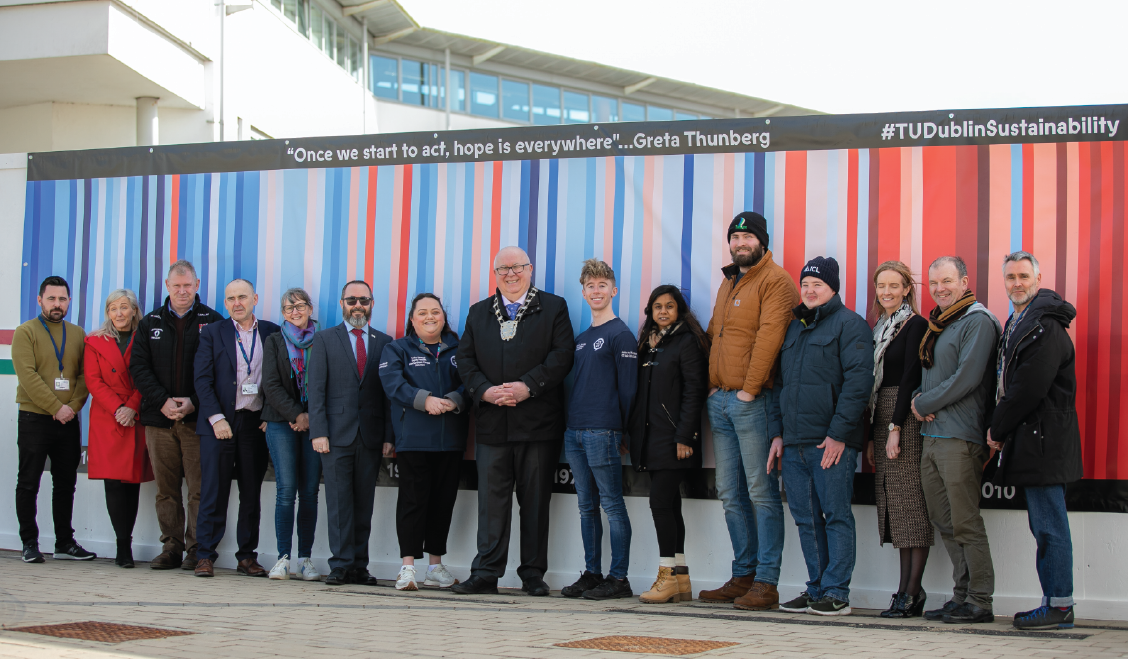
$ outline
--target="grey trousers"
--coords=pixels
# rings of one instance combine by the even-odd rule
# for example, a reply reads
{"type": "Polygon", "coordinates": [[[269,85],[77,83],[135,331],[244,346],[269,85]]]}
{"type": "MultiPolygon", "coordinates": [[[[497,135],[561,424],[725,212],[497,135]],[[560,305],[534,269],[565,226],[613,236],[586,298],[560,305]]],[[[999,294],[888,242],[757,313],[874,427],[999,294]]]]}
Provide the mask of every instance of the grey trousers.
{"type": "Polygon", "coordinates": [[[960,604],[967,601],[985,609],[991,609],[995,577],[985,525],[980,513],[981,479],[984,465],[988,458],[988,448],[959,439],[928,437],[924,436],[921,464],[922,486],[930,519],[940,534],[953,566],[953,601],[960,604]]]}
{"type": "Polygon", "coordinates": [[[340,568],[346,570],[367,569],[369,561],[369,543],[374,509],[377,475],[381,462],[381,451],[366,448],[359,435],[352,444],[344,447],[331,445],[329,453],[320,454],[325,487],[328,537],[331,556],[328,562],[331,569],[340,568]]]}

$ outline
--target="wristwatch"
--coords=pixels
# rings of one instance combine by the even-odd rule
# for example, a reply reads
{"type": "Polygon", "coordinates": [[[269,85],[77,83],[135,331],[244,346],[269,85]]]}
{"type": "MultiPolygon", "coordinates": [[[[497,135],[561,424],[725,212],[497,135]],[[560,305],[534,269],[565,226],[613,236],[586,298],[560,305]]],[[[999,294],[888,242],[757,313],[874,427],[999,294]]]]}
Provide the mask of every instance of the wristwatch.
{"type": "Polygon", "coordinates": [[[901,427],[899,426],[894,425],[893,423],[889,423],[888,426],[888,432],[897,431],[901,431],[901,427]]]}

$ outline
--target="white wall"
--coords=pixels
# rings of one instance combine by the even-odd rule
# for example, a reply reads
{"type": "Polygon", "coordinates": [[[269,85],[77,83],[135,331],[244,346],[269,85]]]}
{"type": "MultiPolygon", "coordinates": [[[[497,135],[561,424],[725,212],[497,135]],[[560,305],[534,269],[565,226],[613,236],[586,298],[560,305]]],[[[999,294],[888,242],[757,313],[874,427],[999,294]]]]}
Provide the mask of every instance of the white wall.
{"type": "MultiPolygon", "coordinates": [[[[1073,573],[1078,617],[1127,620],[1127,518],[1125,514],[1069,513],[1074,551],[1073,573]]],[[[1035,572],[1035,546],[1024,511],[984,510],[996,572],[995,612],[1005,614],[1038,606],[1041,591],[1035,572]]],[[[729,577],[732,552],[719,501],[685,500],[683,508],[687,526],[687,557],[695,590],[717,587],[729,577]]],[[[898,580],[898,552],[890,546],[879,548],[874,506],[853,506],[857,529],[857,561],[852,584],[852,604],[862,608],[885,608],[898,580]]],[[[0,230],[10,239],[0,242],[0,281],[20,281],[26,154],[0,155],[0,230]]],[[[555,495],[552,501],[548,583],[555,589],[572,582],[584,567],[575,495],[555,495]]],[[[90,550],[113,556],[114,538],[105,507],[102,485],[80,474],[73,517],[77,539],[90,550]]],[[[646,497],[628,497],[627,506],[634,530],[629,576],[637,594],[650,587],[658,564],[658,549],[646,497]]],[[[377,488],[371,544],[371,571],[379,578],[394,578],[400,562],[395,530],[395,489],[377,488]]],[[[475,552],[476,510],[474,491],[459,492],[445,562],[454,568],[456,576],[465,579],[475,552]]],[[[0,409],[0,451],[0,493],[11,502],[15,484],[16,436],[15,376],[2,376],[0,384],[0,409]]],[[[154,510],[155,485],[149,483],[142,486],[142,503],[134,535],[135,558],[147,561],[160,552],[159,531],[154,510]]],[[[801,591],[807,578],[794,524],[786,514],[786,542],[779,590],[785,599],[801,591]]],[[[939,539],[928,562],[924,583],[931,596],[930,606],[941,605],[952,586],[949,561],[939,539]]],[[[274,483],[263,484],[259,561],[269,567],[276,559],[274,533],[274,483]]],[[[39,499],[40,544],[47,552],[53,548],[49,474],[44,474],[39,499]]],[[[0,328],[14,328],[19,322],[18,288],[10,286],[0,289],[0,328]]],[[[14,506],[0,506],[0,548],[20,548],[14,506]]],[[[220,547],[219,567],[235,567],[234,521],[237,498],[234,490],[229,503],[229,531],[220,547]]],[[[314,551],[315,562],[326,571],[328,554],[325,505],[323,496],[314,551]]],[[[518,563],[518,521],[514,519],[508,574],[500,584],[511,587],[521,584],[513,572],[518,563]]],[[[10,358],[10,348],[0,345],[0,359],[10,358]]],[[[604,552],[606,567],[610,554],[606,533],[604,552]]]]}

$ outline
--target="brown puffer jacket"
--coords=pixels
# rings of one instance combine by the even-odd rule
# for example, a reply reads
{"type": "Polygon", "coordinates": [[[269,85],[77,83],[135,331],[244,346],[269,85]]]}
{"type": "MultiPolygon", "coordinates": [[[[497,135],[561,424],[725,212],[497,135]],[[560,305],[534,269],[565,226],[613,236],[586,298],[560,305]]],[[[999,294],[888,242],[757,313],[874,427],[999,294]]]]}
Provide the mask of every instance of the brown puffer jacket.
{"type": "Polygon", "coordinates": [[[709,362],[710,386],[731,390],[743,390],[754,396],[759,395],[763,388],[772,388],[776,362],[787,328],[793,317],[791,311],[799,302],[798,288],[787,272],[773,261],[771,250],[734,285],[734,280],[740,270],[733,263],[721,269],[725,277],[719,289],[713,313],[707,331],[712,340],[709,362]]]}

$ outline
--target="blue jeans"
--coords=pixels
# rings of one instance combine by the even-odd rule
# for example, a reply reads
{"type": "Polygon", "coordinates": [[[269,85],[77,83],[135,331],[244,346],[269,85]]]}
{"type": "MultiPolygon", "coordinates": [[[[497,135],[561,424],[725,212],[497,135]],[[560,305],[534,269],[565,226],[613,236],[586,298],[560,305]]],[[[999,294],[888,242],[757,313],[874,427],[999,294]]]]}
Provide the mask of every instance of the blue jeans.
{"type": "Polygon", "coordinates": [[[785,489],[790,510],[798,529],[800,543],[809,575],[806,589],[810,599],[817,600],[827,595],[844,602],[849,602],[849,586],[855,563],[856,538],[854,517],[851,508],[854,475],[858,451],[846,446],[838,464],[824,470],[821,466],[824,450],[809,444],[785,446],[782,467],[785,489]]]}
{"type": "Polygon", "coordinates": [[[298,558],[310,557],[314,540],[318,511],[318,496],[322,465],[318,454],[313,450],[308,431],[296,432],[285,422],[267,422],[266,440],[275,470],[276,483],[275,525],[278,556],[286,555],[295,558],[291,551],[295,512],[296,493],[299,501],[298,512],[298,535],[299,543],[298,558]]]}
{"type": "Polygon", "coordinates": [[[581,535],[585,553],[586,571],[601,575],[601,550],[603,529],[598,507],[603,508],[609,523],[612,559],[608,575],[618,579],[625,578],[628,572],[631,529],[623,495],[621,459],[619,449],[623,436],[622,432],[604,429],[566,429],[564,441],[565,453],[574,477],[581,522],[581,535]]]}
{"type": "Polygon", "coordinates": [[[769,446],[767,408],[769,396],[764,393],[748,403],[737,399],[737,392],[720,390],[707,399],[707,409],[712,429],[716,469],[715,473],[717,494],[722,503],[734,555],[731,574],[735,577],[755,576],[756,581],[774,585],[778,584],[784,539],[784,518],[777,469],[766,474],[769,446]]]}
{"type": "Polygon", "coordinates": [[[1042,605],[1061,607],[1074,606],[1073,593],[1073,572],[1072,545],[1065,501],[1065,485],[1025,487],[1028,509],[1029,525],[1037,544],[1036,566],[1043,593],[1042,605]]]}

